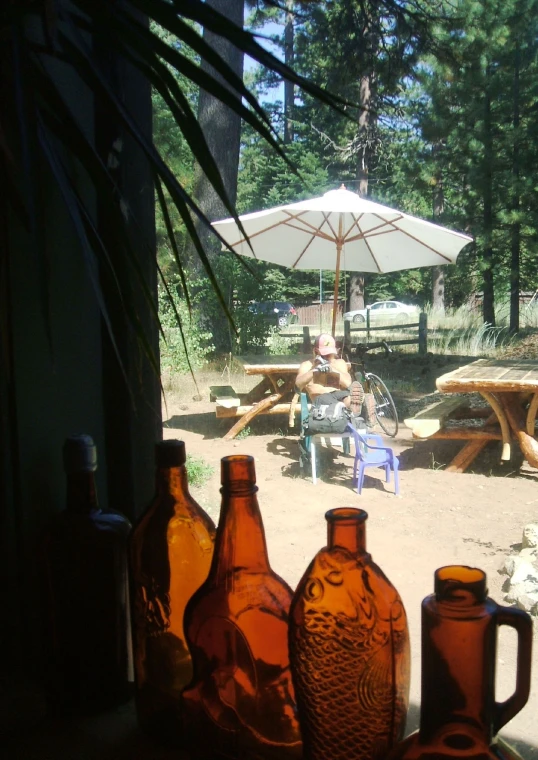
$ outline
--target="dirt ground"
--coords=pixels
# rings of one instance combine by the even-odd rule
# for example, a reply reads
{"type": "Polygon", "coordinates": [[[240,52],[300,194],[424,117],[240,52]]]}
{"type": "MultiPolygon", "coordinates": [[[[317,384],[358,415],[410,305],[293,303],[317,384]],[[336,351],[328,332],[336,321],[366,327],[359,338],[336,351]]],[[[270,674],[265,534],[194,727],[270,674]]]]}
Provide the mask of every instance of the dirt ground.
{"type": "MultiPolygon", "coordinates": [[[[463,444],[456,441],[412,441],[410,433],[402,424],[397,437],[390,442],[400,459],[400,497],[395,497],[393,484],[385,484],[382,471],[369,469],[361,497],[352,488],[353,456],[345,456],[340,449],[322,450],[321,479],[316,486],[299,475],[297,429],[288,429],[287,416],[266,418],[251,426],[250,434],[242,440],[225,441],[221,438],[233,423],[215,418],[214,404],[209,403],[206,387],[211,381],[225,385],[227,378],[200,377],[200,396],[186,380],[180,392],[168,393],[163,413],[165,438],[185,439],[189,454],[200,457],[215,468],[205,486],[191,489],[200,503],[217,521],[219,509],[219,458],[229,454],[245,453],[255,456],[261,506],[272,568],[294,588],[312,557],[326,543],[325,511],[336,506],[364,507],[369,515],[367,527],[368,551],[401,593],[409,618],[413,659],[409,732],[417,727],[420,692],[420,603],[433,589],[433,571],[446,564],[465,564],[481,568],[487,573],[490,597],[503,604],[503,577],[497,571],[506,555],[518,550],[524,525],[538,519],[538,471],[522,465],[517,455],[511,463],[499,464],[500,443],[492,442],[476,461],[472,471],[456,475],[442,470],[463,444]]],[[[435,358],[420,361],[415,357],[390,366],[380,365],[372,370],[401,388],[393,393],[401,418],[427,402],[423,398],[435,391],[435,377],[473,359],[468,357],[435,358]],[[406,391],[405,374],[419,386],[418,392],[406,391]]],[[[529,704],[500,732],[527,758],[538,757],[538,647],[534,648],[533,688],[529,704]]],[[[505,700],[514,690],[517,646],[513,630],[500,628],[496,701],[505,700]]]]}

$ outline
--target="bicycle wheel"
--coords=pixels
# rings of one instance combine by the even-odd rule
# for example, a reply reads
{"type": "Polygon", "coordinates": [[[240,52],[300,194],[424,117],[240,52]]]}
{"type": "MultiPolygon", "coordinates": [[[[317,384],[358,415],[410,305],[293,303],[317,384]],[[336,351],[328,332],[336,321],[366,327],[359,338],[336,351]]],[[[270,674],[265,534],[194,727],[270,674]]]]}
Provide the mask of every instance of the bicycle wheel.
{"type": "Polygon", "coordinates": [[[389,436],[393,437],[397,434],[398,428],[398,420],[397,411],[393,399],[384,382],[377,375],[370,373],[366,373],[366,377],[370,388],[370,392],[374,395],[376,416],[378,422],[380,426],[389,436]]]}

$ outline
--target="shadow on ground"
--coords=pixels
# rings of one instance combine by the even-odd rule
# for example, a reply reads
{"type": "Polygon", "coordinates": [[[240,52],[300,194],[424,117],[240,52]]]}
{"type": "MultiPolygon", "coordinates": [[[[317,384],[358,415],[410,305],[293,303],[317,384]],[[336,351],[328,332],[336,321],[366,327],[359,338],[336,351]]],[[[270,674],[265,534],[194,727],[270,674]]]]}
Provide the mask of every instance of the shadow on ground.
{"type": "MultiPolygon", "coordinates": [[[[399,453],[400,470],[426,469],[441,470],[446,468],[464,445],[464,441],[430,440],[416,441],[399,453]]],[[[499,477],[521,478],[538,481],[538,472],[525,469],[524,460],[517,444],[513,443],[511,460],[507,462],[500,461],[501,445],[499,441],[491,441],[487,445],[463,474],[476,474],[499,477]]]]}
{"type": "MultiPolygon", "coordinates": [[[[214,439],[223,438],[236,422],[235,418],[216,418],[214,411],[180,415],[174,415],[163,422],[163,428],[184,430],[204,435],[204,439],[214,439]]],[[[286,434],[289,429],[286,415],[262,416],[251,421],[246,427],[246,432],[242,435],[270,435],[281,436],[286,434]]],[[[298,421],[293,431],[299,432],[298,421]]],[[[241,433],[237,439],[241,440],[241,433]]]]}

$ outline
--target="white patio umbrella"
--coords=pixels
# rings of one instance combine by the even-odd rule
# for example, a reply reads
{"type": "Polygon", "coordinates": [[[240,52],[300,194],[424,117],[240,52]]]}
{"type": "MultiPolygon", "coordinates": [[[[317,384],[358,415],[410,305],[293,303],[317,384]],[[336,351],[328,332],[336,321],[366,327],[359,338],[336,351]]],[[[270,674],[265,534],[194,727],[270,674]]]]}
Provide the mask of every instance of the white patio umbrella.
{"type": "Polygon", "coordinates": [[[332,328],[333,336],[335,331],[339,279],[341,271],[385,273],[405,269],[454,263],[460,251],[473,238],[368,200],[348,190],[343,186],[339,189],[330,191],[319,197],[239,216],[249,240],[248,243],[233,218],[212,223],[232,249],[242,255],[296,269],[323,269],[336,271],[332,328]]]}

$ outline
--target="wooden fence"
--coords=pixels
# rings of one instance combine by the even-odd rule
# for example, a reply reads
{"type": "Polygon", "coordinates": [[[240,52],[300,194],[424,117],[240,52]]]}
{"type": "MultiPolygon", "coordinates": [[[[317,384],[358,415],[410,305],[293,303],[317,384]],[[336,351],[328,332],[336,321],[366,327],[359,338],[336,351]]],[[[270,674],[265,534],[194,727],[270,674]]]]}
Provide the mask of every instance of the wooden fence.
{"type": "MultiPolygon", "coordinates": [[[[386,341],[389,346],[408,345],[417,344],[419,355],[425,355],[427,351],[427,315],[423,312],[418,315],[418,322],[405,324],[395,324],[379,326],[371,326],[370,321],[370,313],[368,309],[366,326],[359,326],[344,320],[344,327],[343,346],[349,348],[352,344],[353,335],[358,333],[365,334],[359,342],[379,342],[383,339],[383,335],[372,336],[372,333],[380,333],[388,331],[395,331],[412,330],[414,334],[410,338],[390,339],[386,341]]],[[[296,326],[300,332],[287,333],[281,333],[282,338],[301,340],[301,351],[308,354],[312,349],[314,335],[310,333],[310,325],[296,326]]]]}
{"type": "MultiPolygon", "coordinates": [[[[303,325],[331,324],[332,319],[333,307],[333,301],[321,304],[316,304],[305,306],[297,306],[296,309],[298,317],[298,324],[303,325]]],[[[339,303],[337,307],[337,320],[342,320],[344,311],[343,303],[339,303]]]]}
{"type": "Polygon", "coordinates": [[[389,346],[400,345],[409,345],[418,344],[418,354],[425,355],[427,352],[427,315],[423,312],[419,313],[417,323],[376,326],[372,326],[370,320],[370,310],[366,311],[366,326],[362,327],[357,326],[353,323],[346,321],[344,323],[344,346],[350,346],[352,342],[352,333],[365,333],[365,342],[378,342],[384,339],[382,335],[372,338],[372,333],[378,333],[383,331],[408,330],[416,331],[416,334],[410,338],[391,340],[386,341],[389,346]]]}

